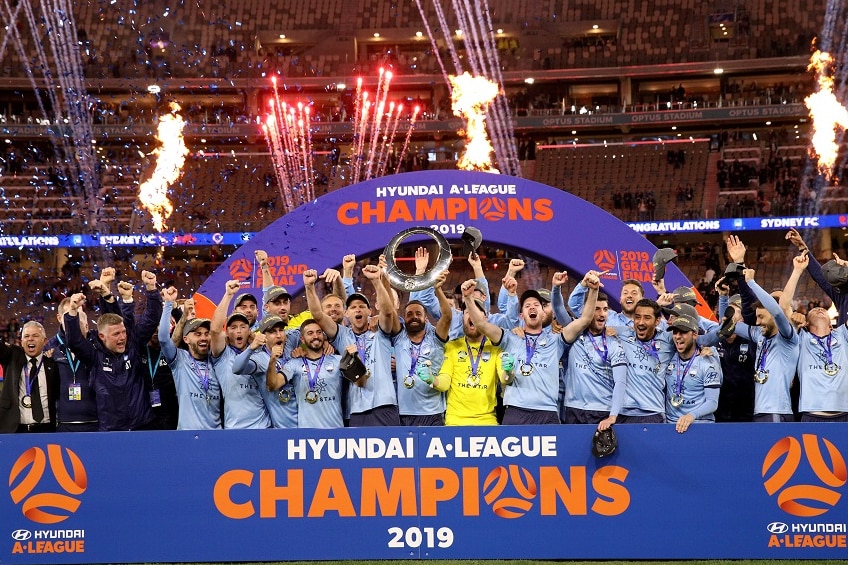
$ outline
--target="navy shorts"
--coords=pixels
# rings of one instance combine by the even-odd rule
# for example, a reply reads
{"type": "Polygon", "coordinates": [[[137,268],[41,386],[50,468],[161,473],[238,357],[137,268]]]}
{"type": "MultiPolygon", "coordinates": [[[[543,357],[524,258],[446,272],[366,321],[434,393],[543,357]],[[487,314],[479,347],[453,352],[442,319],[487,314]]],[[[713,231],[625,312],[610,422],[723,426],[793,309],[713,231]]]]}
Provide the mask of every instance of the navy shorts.
{"type": "Polygon", "coordinates": [[[559,414],[555,411],[547,411],[527,409],[514,406],[506,406],[504,417],[502,425],[537,425],[560,424],[559,414]]]}
{"type": "Polygon", "coordinates": [[[620,415],[617,416],[616,423],[627,424],[640,424],[663,423],[665,422],[664,414],[636,415],[620,415]]]}
{"type": "Polygon", "coordinates": [[[437,414],[433,415],[400,415],[401,425],[406,426],[444,426],[444,414],[437,414]]]}
{"type": "Polygon", "coordinates": [[[360,413],[351,414],[349,423],[350,427],[367,427],[390,426],[400,426],[401,424],[397,405],[385,405],[360,413]]]}
{"type": "Polygon", "coordinates": [[[609,412],[587,410],[577,409],[579,408],[566,407],[566,424],[598,424],[609,416],[609,412]]]}

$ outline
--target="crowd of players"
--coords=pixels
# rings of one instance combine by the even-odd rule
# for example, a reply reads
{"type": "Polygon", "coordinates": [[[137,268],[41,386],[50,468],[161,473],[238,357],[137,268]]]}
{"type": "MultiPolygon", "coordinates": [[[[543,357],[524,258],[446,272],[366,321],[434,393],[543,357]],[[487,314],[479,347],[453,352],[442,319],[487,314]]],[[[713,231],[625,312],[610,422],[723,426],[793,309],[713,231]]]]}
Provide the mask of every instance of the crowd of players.
{"type": "Polygon", "coordinates": [[[192,300],[181,300],[175,287],[161,288],[153,272],[141,272],[144,308],[136,320],[135,285],[115,279],[115,269],[105,268],[89,286],[99,305],[96,326],[89,326],[85,293],[65,297],[58,307],[59,332],[49,340],[40,322],[23,323],[20,346],[0,342],[0,355],[5,381],[0,397],[0,433],[173,429],[322,428],[378,426],[595,424],[600,431],[622,423],[672,423],[681,434],[694,422],[735,421],[848,421],[848,292],[848,263],[837,258],[821,266],[794,229],[786,237],[800,249],[784,289],[770,293],[757,284],[754,270],[745,266],[745,245],[733,235],[726,240],[730,264],[715,286],[720,296],[717,323],[697,315],[698,295],[686,286],[667,293],[662,276],[675,253],[660,249],[654,261],[656,299],[647,298],[639,280],[622,281],[619,312],[611,310],[602,288],[603,273],[589,271],[566,299],[561,291],[568,274],[555,272],[549,288],[519,290],[517,276],[524,266],[520,259],[511,259],[492,314],[489,286],[479,258],[473,253],[467,258],[475,273],[448,297],[444,288],[448,273],[427,271],[431,259],[425,247],[415,251],[416,274],[432,285],[411,295],[402,309],[388,279],[385,258],[361,269],[375,300],[353,289],[354,255],[344,256],[341,270],[303,272],[307,311],[293,315],[291,294],[273,283],[266,252],[255,252],[264,277],[261,301],[230,280],[211,319],[196,317],[192,300]],[[813,308],[804,316],[790,310],[795,288],[806,270],[840,310],[835,328],[824,308],[813,308]],[[793,388],[801,388],[797,408],[793,409],[793,388]]]}

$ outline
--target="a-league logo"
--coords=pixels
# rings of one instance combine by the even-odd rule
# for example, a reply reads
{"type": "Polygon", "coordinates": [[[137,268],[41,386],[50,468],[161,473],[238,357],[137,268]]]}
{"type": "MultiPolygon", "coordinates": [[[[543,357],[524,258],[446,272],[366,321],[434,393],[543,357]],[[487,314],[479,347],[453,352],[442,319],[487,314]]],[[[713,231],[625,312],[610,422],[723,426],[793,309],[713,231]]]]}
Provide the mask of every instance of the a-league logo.
{"type": "Polygon", "coordinates": [[[490,505],[495,515],[505,518],[517,518],[525,515],[532,507],[537,494],[537,485],[535,480],[527,469],[513,464],[507,467],[501,466],[494,468],[485,479],[483,487],[485,502],[490,505]],[[510,482],[518,496],[501,496],[510,482]]]}
{"type": "Polygon", "coordinates": [[[71,450],[55,444],[48,444],[46,454],[43,448],[33,447],[21,454],[12,467],[9,477],[10,495],[15,505],[21,504],[22,514],[30,520],[42,524],[53,524],[64,521],[78,509],[81,502],[78,498],[87,489],[87,473],[79,457],[71,450]],[[42,480],[45,476],[48,462],[52,474],[62,492],[43,492],[42,480]],[[65,457],[71,468],[69,472],[65,457]]]}
{"type": "Polygon", "coordinates": [[[841,497],[839,490],[845,485],[848,478],[845,459],[836,447],[827,439],[821,437],[821,442],[826,448],[830,464],[826,461],[821,449],[818,437],[812,434],[802,434],[802,442],[791,436],[783,437],[771,447],[763,462],[762,471],[765,489],[770,496],[777,494],[777,503],[782,510],[792,515],[802,517],[812,517],[824,514],[838,503],[841,497]],[[801,462],[804,455],[820,484],[792,484],[801,462]]]}

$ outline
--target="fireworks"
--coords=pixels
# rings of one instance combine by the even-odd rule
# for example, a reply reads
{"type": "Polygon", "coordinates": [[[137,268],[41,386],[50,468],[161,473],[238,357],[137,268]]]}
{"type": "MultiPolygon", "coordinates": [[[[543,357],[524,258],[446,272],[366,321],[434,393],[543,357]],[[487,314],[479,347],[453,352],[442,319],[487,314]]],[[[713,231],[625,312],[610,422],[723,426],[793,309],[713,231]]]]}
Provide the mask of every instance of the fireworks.
{"type": "Polygon", "coordinates": [[[171,114],[167,114],[160,117],[157,131],[157,139],[162,145],[151,153],[156,156],[156,165],[152,176],[146,181],[141,184],[139,191],[139,202],[151,213],[155,231],[162,232],[168,219],[173,211],[173,206],[167,196],[168,187],[179,178],[188,150],[185,144],[183,134],[185,123],[178,113],[180,106],[175,103],[171,103],[171,114]]]}
{"type": "Polygon", "coordinates": [[[818,157],[818,166],[819,172],[829,178],[832,176],[832,170],[837,157],[839,146],[836,140],[837,128],[845,129],[848,125],[848,111],[842,103],[833,95],[834,83],[831,73],[833,60],[829,52],[817,51],[812,55],[808,70],[816,70],[817,91],[804,100],[812,117],[813,132],[811,153],[818,157]]]}
{"type": "Polygon", "coordinates": [[[456,115],[466,120],[466,127],[464,133],[467,139],[464,153],[456,165],[463,170],[476,170],[494,173],[500,173],[491,163],[491,156],[493,148],[486,131],[486,112],[489,105],[499,93],[499,86],[484,77],[473,77],[467,72],[459,76],[451,76],[450,80],[452,87],[451,97],[453,110],[456,115]]]}

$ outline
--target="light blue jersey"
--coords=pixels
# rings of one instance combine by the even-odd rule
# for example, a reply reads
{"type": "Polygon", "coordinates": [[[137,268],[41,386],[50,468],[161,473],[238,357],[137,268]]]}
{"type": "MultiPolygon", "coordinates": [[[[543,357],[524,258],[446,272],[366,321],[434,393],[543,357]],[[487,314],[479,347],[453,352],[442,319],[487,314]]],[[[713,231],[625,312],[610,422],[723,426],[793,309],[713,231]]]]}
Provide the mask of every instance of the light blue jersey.
{"type": "Polygon", "coordinates": [[[778,333],[768,338],[764,337],[761,327],[751,326],[741,322],[736,324],[734,333],[756,344],[757,349],[755,365],[755,395],[754,414],[793,414],[790,396],[790,387],[797,368],[800,352],[800,340],[798,334],[774,299],[753,281],[748,281],[749,286],[757,298],[772,315],[778,328],[778,333]]]}
{"type": "Polygon", "coordinates": [[[420,344],[412,343],[405,328],[393,339],[396,365],[395,370],[397,377],[397,398],[400,415],[436,415],[445,413],[445,399],[443,393],[433,388],[416,376],[416,369],[421,365],[429,362],[432,375],[438,375],[444,360],[445,343],[440,340],[435,332],[435,327],[428,322],[425,326],[424,336],[420,344]]]}
{"type": "Polygon", "coordinates": [[[801,389],[799,406],[800,412],[848,412],[848,327],[841,325],[825,337],[818,337],[806,331],[800,332],[800,354],[797,371],[800,379],[801,389]]]}
{"type": "Polygon", "coordinates": [[[224,428],[229,429],[263,429],[271,427],[271,420],[263,398],[262,391],[265,387],[264,382],[260,382],[254,375],[234,375],[232,368],[233,362],[240,351],[228,345],[219,357],[212,357],[213,371],[219,380],[224,400],[224,428]]]}
{"type": "Polygon", "coordinates": [[[380,329],[376,331],[367,331],[357,336],[351,328],[338,326],[338,332],[332,343],[336,350],[342,352],[349,345],[355,345],[363,362],[371,373],[364,386],[349,385],[348,406],[351,414],[359,414],[381,406],[392,405],[397,405],[397,398],[391,370],[392,344],[391,338],[380,329]]]}
{"type": "Polygon", "coordinates": [[[163,307],[163,314],[160,322],[158,334],[163,357],[170,367],[175,382],[179,406],[177,429],[188,430],[213,429],[222,429],[221,413],[221,390],[217,377],[212,370],[209,357],[200,360],[194,359],[187,350],[177,348],[173,343],[169,334],[171,314],[173,302],[166,302],[163,307]]]}
{"type": "Polygon", "coordinates": [[[690,359],[682,360],[676,352],[666,364],[662,373],[666,384],[666,418],[668,422],[675,423],[684,415],[692,413],[697,422],[715,422],[714,412],[723,376],[719,357],[715,355],[699,355],[697,349],[690,359]],[[712,409],[706,408],[709,404],[712,409]]]}
{"type": "MultiPolygon", "coordinates": [[[[586,331],[572,344],[568,357],[568,368],[566,374],[566,388],[565,405],[570,408],[588,411],[610,412],[613,407],[613,395],[615,384],[613,368],[621,366],[625,371],[627,360],[619,339],[606,337],[605,333],[595,337],[586,331]]],[[[622,404],[625,397],[623,394],[621,398],[622,404]]]]}
{"type": "Polygon", "coordinates": [[[514,369],[515,377],[512,383],[504,388],[504,405],[533,410],[559,412],[558,402],[559,392],[559,361],[568,346],[559,333],[553,333],[550,327],[546,327],[537,335],[526,332],[524,339],[506,330],[498,347],[514,355],[515,360],[514,369]]]}
{"type": "Polygon", "coordinates": [[[297,405],[299,428],[343,428],[342,405],[342,392],[343,378],[340,372],[340,355],[322,355],[319,359],[313,360],[302,357],[288,360],[283,367],[283,372],[294,387],[297,405]]]}
{"type": "MultiPolygon", "coordinates": [[[[267,368],[270,361],[270,353],[266,346],[255,350],[246,349],[236,357],[233,366],[234,373],[238,375],[251,376],[262,385],[261,390],[263,399],[274,428],[298,428],[298,412],[294,386],[288,382],[281,388],[271,391],[267,390],[267,368]]],[[[287,337],[283,357],[277,360],[277,371],[281,373],[285,360],[290,358],[291,351],[297,344],[297,339],[292,340],[287,337]]]]}
{"type": "Polygon", "coordinates": [[[629,332],[622,328],[615,328],[618,333],[617,339],[624,351],[627,362],[627,375],[626,398],[620,414],[631,416],[642,416],[665,413],[665,379],[661,372],[668,362],[675,350],[670,332],[657,331],[654,337],[645,342],[638,340],[634,331],[629,332]]]}

